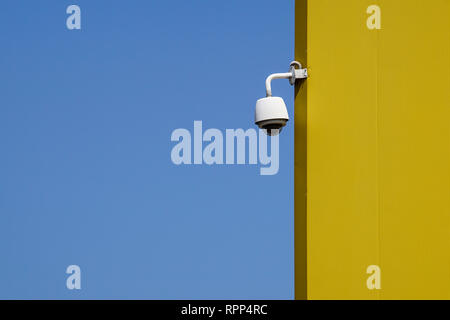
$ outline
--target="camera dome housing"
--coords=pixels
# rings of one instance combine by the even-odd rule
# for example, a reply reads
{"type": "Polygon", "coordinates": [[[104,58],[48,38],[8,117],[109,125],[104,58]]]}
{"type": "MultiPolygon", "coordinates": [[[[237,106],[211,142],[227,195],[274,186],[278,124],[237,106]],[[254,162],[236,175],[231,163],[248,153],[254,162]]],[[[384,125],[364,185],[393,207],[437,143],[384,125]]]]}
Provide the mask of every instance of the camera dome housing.
{"type": "Polygon", "coordinates": [[[282,127],[284,127],[289,119],[287,108],[284,101],[281,97],[274,97],[270,96],[265,98],[260,99],[256,102],[255,117],[255,124],[260,128],[266,130],[267,135],[275,135],[281,132],[282,127]]]}

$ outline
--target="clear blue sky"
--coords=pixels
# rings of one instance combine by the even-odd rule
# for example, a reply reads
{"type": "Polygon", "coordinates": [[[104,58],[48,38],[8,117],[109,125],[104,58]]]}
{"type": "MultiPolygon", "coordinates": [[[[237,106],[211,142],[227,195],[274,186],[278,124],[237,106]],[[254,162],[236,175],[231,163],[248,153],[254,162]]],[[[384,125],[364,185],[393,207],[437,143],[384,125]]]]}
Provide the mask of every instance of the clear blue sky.
{"type": "MultiPolygon", "coordinates": [[[[171,161],[171,132],[177,128],[193,129],[193,120],[202,120],[204,128],[253,128],[254,101],[264,96],[264,79],[271,72],[286,72],[294,52],[294,1],[242,0],[178,1],[6,0],[1,3],[0,19],[0,298],[54,299],[292,299],[294,290],[293,221],[293,164],[293,120],[280,135],[280,171],[276,176],[260,176],[258,165],[175,166],[171,161]],[[82,30],[69,31],[66,27],[66,7],[71,4],[80,5],[82,12],[82,30]],[[82,290],[66,289],[66,267],[72,264],[80,265],[82,272],[82,290]]],[[[273,84],[274,93],[285,98],[292,118],[293,114],[293,90],[286,80],[273,84]]]]}

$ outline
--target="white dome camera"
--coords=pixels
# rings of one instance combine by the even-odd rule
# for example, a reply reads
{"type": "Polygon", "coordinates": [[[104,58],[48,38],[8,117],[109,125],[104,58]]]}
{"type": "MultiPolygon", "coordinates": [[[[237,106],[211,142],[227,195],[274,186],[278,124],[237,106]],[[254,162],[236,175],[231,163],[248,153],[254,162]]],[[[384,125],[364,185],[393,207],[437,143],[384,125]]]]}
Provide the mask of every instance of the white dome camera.
{"type": "Polygon", "coordinates": [[[287,108],[284,101],[281,97],[270,97],[272,96],[260,99],[256,102],[255,117],[255,124],[260,128],[266,130],[266,133],[271,136],[278,134],[281,130],[286,124],[289,119],[287,108]]]}
{"type": "Polygon", "coordinates": [[[301,68],[301,64],[295,61],[290,64],[290,71],[287,73],[278,73],[270,75],[266,80],[266,98],[259,99],[256,103],[255,116],[255,123],[260,128],[266,131],[267,134],[271,136],[279,134],[289,119],[286,105],[284,101],[281,97],[272,97],[271,82],[274,79],[289,79],[291,85],[294,85],[296,80],[307,78],[307,70],[301,68]]]}

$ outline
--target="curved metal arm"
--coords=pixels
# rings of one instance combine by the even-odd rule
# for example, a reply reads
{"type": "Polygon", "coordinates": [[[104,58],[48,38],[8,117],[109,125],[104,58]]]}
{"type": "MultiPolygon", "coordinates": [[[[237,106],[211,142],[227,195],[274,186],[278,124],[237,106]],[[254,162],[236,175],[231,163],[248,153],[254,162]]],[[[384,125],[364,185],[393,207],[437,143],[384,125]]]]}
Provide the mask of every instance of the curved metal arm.
{"type": "Polygon", "coordinates": [[[292,61],[290,65],[290,71],[287,73],[277,73],[269,75],[266,80],[266,96],[271,98],[272,94],[271,85],[271,81],[275,79],[289,79],[291,85],[294,85],[296,80],[299,79],[307,78],[307,69],[302,69],[302,67],[300,63],[296,61],[292,61]],[[297,66],[298,68],[295,67],[297,66]]]}
{"type": "Polygon", "coordinates": [[[267,97],[271,97],[272,95],[271,85],[271,81],[275,79],[289,79],[292,77],[292,73],[288,72],[290,73],[276,73],[271,75],[267,77],[266,82],[266,95],[267,97]]]}

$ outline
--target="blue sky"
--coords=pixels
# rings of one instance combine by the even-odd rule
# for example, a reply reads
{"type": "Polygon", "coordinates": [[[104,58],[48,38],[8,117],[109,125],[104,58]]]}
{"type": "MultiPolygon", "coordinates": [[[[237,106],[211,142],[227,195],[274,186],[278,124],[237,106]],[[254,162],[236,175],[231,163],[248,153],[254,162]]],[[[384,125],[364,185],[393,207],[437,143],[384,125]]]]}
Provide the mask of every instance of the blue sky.
{"type": "MultiPolygon", "coordinates": [[[[260,176],[259,165],[175,166],[171,160],[171,132],[179,127],[193,131],[193,120],[202,120],[204,129],[253,128],[254,102],[265,95],[264,80],[271,72],[286,72],[294,53],[294,1],[239,0],[219,1],[60,1],[37,1],[10,0],[2,2],[0,13],[0,156],[0,299],[292,299],[294,290],[293,229],[293,130],[293,121],[284,129],[280,139],[280,170],[276,176],[260,176]],[[66,289],[66,267],[73,264],[80,265],[82,274],[82,290],[66,289]],[[82,13],[82,30],[66,29],[66,8],[72,4],[80,5],[82,13]]],[[[273,83],[274,94],[284,97],[293,118],[293,90],[286,80],[273,83]]]]}

